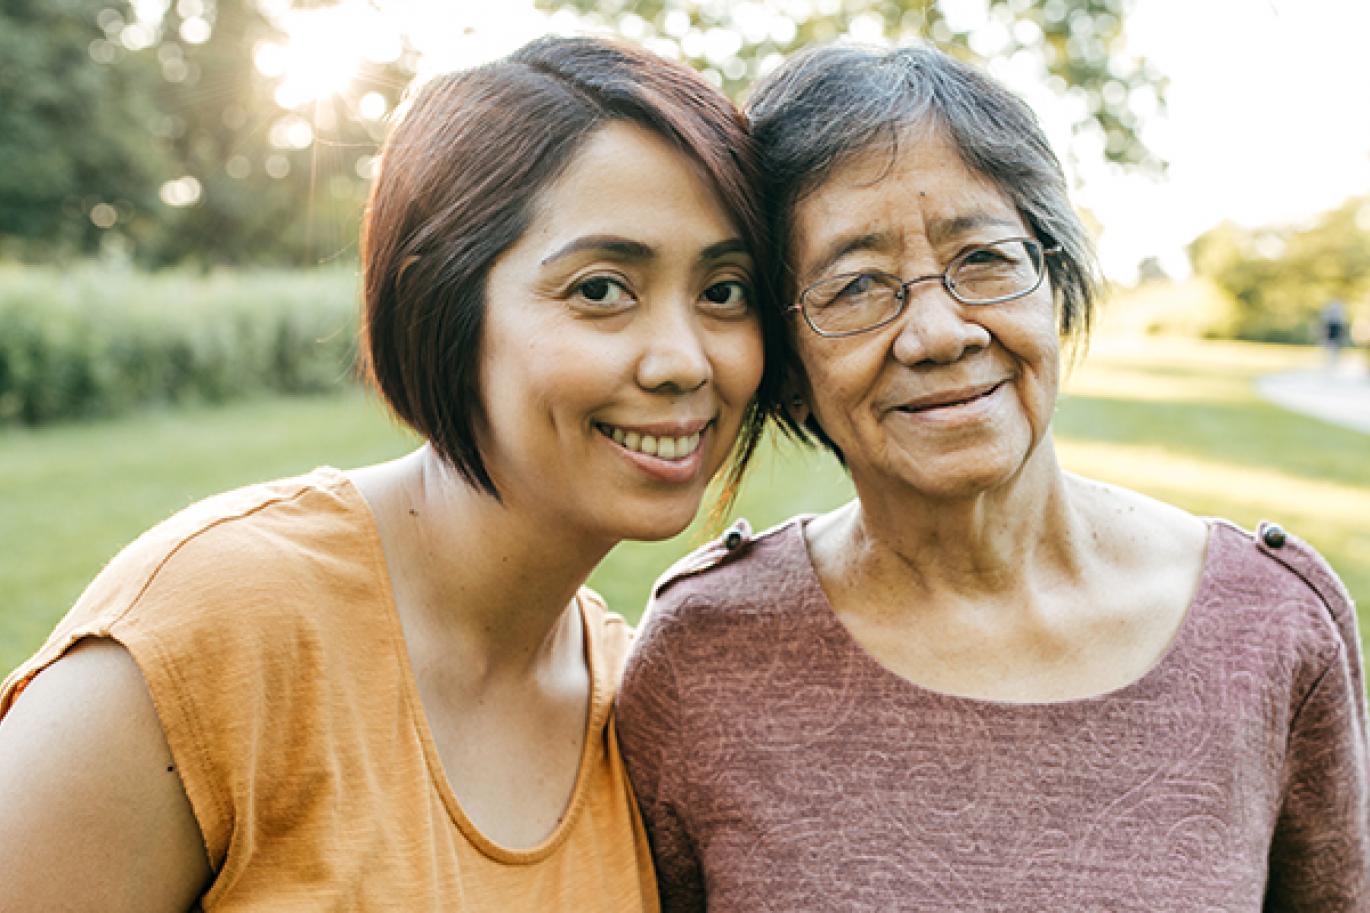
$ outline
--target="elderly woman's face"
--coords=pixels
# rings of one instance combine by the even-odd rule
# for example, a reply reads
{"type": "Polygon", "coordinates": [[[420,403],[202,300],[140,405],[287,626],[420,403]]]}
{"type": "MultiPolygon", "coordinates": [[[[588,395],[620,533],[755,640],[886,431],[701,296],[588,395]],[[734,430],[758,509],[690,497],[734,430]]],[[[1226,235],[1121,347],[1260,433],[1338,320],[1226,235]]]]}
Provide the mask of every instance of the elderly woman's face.
{"type": "MultiPolygon", "coordinates": [[[[807,401],[822,428],[843,453],[859,490],[868,495],[907,488],[931,497],[964,497],[996,487],[1016,477],[1046,435],[1057,392],[1059,348],[1051,290],[1046,282],[1028,295],[998,304],[967,305],[958,301],[936,280],[911,285],[906,308],[892,324],[841,339],[818,336],[796,313],[794,331],[809,386],[807,401]]],[[[975,246],[1031,234],[1015,207],[990,181],[968,170],[952,145],[937,132],[904,135],[894,162],[883,145],[844,164],[797,206],[791,254],[799,289],[839,274],[879,271],[907,279],[941,273],[958,255],[975,246]]]]}

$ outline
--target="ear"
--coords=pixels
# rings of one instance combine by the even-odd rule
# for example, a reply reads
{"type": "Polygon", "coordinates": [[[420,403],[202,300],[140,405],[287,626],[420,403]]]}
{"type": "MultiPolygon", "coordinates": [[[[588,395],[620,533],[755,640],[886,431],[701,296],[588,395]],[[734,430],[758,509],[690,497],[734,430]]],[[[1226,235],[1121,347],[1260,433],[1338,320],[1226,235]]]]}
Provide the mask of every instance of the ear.
{"type": "Polygon", "coordinates": [[[781,390],[783,407],[789,417],[796,425],[803,427],[805,423],[812,413],[809,404],[809,394],[807,382],[796,373],[791,372],[782,385],[781,390]]]}

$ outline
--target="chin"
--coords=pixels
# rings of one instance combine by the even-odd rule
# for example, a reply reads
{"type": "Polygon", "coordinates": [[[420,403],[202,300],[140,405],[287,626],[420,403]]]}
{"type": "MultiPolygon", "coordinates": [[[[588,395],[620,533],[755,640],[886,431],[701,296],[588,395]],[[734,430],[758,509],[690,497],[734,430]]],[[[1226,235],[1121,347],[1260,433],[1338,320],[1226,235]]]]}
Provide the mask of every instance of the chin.
{"type": "Polygon", "coordinates": [[[676,524],[635,525],[629,528],[621,529],[616,537],[620,541],[658,542],[673,538],[689,527],[689,521],[676,524]]]}
{"type": "Polygon", "coordinates": [[[626,517],[621,515],[615,526],[618,540],[659,541],[669,539],[684,531],[693,520],[698,511],[698,502],[694,501],[688,508],[672,508],[648,504],[636,509],[628,505],[634,515],[626,517]]]}
{"type": "Polygon", "coordinates": [[[906,486],[924,497],[940,500],[956,500],[976,497],[1011,484],[1020,475],[1024,465],[1023,460],[977,461],[968,456],[951,460],[945,468],[924,463],[911,472],[902,473],[902,481],[906,486]]]}
{"type": "Polygon", "coordinates": [[[915,486],[922,496],[945,501],[952,501],[973,498],[1003,487],[1011,481],[1012,475],[978,476],[969,479],[941,480],[929,483],[925,481],[915,486]]]}
{"type": "Polygon", "coordinates": [[[919,464],[910,475],[918,478],[917,487],[928,495],[950,497],[969,497],[989,492],[1013,484],[1034,461],[1034,457],[1039,451],[1039,442],[1028,435],[1002,436],[989,445],[958,452],[945,453],[919,464]]]}

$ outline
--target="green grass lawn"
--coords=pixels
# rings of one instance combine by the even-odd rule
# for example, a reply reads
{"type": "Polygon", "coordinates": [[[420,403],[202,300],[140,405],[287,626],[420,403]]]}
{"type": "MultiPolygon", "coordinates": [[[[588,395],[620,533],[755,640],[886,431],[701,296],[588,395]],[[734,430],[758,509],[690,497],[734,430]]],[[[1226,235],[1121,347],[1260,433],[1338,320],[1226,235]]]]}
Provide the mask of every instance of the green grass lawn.
{"type": "MultiPolygon", "coordinates": [[[[1274,518],[1324,551],[1363,607],[1370,603],[1370,437],[1282,411],[1255,398],[1250,381],[1259,374],[1316,364],[1318,354],[1305,349],[1152,339],[1137,343],[1100,339],[1071,375],[1054,424],[1063,461],[1070,470],[1139,489],[1202,514],[1224,515],[1248,526],[1263,518],[1274,518]]],[[[369,397],[355,393],[330,397],[268,400],[138,415],[116,421],[31,430],[0,429],[0,664],[7,671],[31,651],[109,557],[144,528],[201,496],[249,482],[301,472],[321,464],[349,467],[400,455],[414,444],[369,397]]],[[[739,512],[761,528],[797,512],[825,510],[850,498],[850,485],[832,459],[781,441],[760,453],[740,498],[739,512]]],[[[636,619],[655,575],[704,536],[699,524],[672,541],[622,544],[591,579],[616,609],[636,619]]]]}
{"type": "Polygon", "coordinates": [[[1070,470],[1134,488],[1202,515],[1223,516],[1251,528],[1261,519],[1275,520],[1319,549],[1347,584],[1360,609],[1363,629],[1370,623],[1370,436],[1286,411],[1258,399],[1252,381],[1262,374],[1320,366],[1320,353],[1312,349],[1227,342],[1110,340],[1101,340],[1070,379],[1054,425],[1063,462],[1070,470]]]}

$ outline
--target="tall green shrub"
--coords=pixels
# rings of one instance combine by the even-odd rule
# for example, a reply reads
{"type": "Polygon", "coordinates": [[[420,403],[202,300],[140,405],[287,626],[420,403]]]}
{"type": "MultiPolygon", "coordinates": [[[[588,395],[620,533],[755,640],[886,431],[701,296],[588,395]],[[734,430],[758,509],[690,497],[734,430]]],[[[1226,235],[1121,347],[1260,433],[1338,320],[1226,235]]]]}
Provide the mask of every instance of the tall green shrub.
{"type": "Polygon", "coordinates": [[[170,272],[151,274],[86,265],[70,270],[13,266],[0,268],[0,423],[39,424],[58,420],[110,415],[144,404],[189,401],[217,402],[262,392],[307,393],[337,389],[350,382],[354,374],[357,280],[349,270],[170,272]]]}

